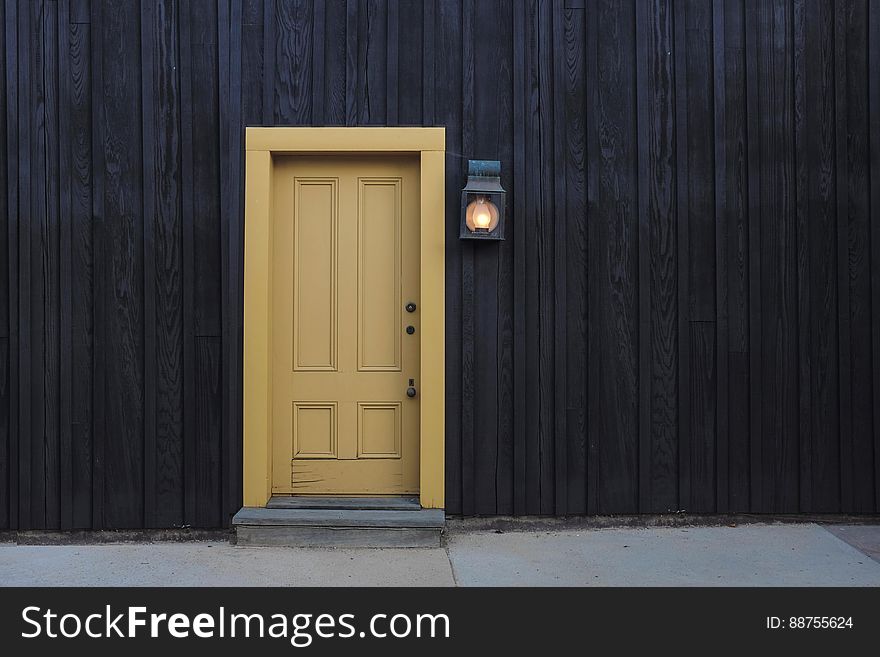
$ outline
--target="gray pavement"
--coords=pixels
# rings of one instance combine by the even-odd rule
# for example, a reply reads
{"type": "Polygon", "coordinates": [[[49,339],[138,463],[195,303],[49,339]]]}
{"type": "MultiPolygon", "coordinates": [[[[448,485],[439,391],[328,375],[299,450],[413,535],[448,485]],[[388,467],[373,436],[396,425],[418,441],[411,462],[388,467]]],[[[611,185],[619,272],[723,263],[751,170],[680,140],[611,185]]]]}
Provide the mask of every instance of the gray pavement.
{"type": "Polygon", "coordinates": [[[814,524],[755,524],[732,527],[698,527],[522,530],[501,532],[457,528],[450,532],[446,549],[328,549],[236,547],[222,541],[85,545],[28,545],[0,544],[0,585],[13,586],[225,585],[234,586],[363,586],[386,585],[419,586],[518,586],[698,586],[880,586],[880,563],[868,554],[880,554],[880,526],[821,526],[814,524]]]}

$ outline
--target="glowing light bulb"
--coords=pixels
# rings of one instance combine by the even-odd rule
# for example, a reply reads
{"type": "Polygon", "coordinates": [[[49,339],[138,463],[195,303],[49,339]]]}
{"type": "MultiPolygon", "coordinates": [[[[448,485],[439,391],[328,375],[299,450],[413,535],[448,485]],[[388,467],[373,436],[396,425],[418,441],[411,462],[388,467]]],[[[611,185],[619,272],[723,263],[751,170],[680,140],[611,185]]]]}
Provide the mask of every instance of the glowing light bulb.
{"type": "Polygon", "coordinates": [[[479,229],[487,230],[491,223],[492,218],[490,209],[484,198],[477,199],[477,204],[474,210],[473,219],[475,227],[479,229]]]}
{"type": "Polygon", "coordinates": [[[471,232],[489,233],[497,227],[499,218],[499,212],[497,206],[485,196],[479,196],[468,204],[466,211],[466,223],[471,232]]]}

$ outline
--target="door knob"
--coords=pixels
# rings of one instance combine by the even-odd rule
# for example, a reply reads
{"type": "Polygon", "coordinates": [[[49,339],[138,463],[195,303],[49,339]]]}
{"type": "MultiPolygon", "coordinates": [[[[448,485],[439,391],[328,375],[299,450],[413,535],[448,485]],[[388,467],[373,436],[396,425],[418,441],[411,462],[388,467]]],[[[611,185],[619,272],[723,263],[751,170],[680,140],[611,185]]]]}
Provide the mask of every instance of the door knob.
{"type": "Polygon", "coordinates": [[[410,335],[414,334],[415,332],[415,327],[411,325],[410,325],[406,327],[406,333],[410,335]]]}
{"type": "Polygon", "coordinates": [[[406,391],[407,396],[410,398],[414,398],[417,393],[416,389],[414,386],[414,379],[409,379],[409,386],[406,391]]]}

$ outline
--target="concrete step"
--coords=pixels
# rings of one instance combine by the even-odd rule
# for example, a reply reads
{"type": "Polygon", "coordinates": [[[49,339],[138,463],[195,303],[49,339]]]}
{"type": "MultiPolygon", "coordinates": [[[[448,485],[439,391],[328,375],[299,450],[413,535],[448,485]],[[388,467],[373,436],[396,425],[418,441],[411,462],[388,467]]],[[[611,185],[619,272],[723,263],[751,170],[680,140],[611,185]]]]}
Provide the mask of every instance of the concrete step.
{"type": "Polygon", "coordinates": [[[387,496],[365,497],[334,497],[298,495],[296,496],[273,496],[267,504],[267,508],[276,509],[323,509],[346,510],[413,510],[417,511],[421,509],[418,497],[395,497],[387,496]]]}
{"type": "Polygon", "coordinates": [[[420,509],[276,508],[242,508],[233,518],[237,545],[249,546],[334,547],[441,547],[446,513],[436,509],[420,509]]]}

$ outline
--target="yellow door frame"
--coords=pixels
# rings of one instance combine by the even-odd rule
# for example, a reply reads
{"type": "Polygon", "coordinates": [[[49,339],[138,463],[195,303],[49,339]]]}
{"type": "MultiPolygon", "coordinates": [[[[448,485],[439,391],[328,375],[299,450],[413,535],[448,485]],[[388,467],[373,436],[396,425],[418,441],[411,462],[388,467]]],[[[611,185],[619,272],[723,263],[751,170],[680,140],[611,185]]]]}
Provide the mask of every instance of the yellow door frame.
{"type": "Polygon", "coordinates": [[[420,161],[420,360],[420,504],[426,508],[444,508],[445,436],[445,128],[325,127],[247,127],[246,133],[244,281],[243,428],[243,502],[245,507],[264,507],[272,494],[272,401],[271,321],[273,213],[272,208],[273,155],[317,153],[418,153],[420,161]]]}

